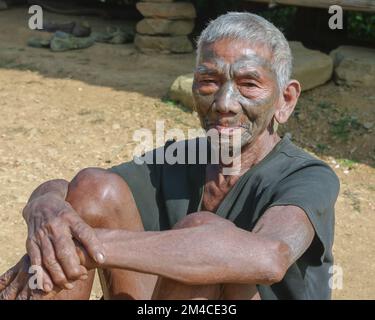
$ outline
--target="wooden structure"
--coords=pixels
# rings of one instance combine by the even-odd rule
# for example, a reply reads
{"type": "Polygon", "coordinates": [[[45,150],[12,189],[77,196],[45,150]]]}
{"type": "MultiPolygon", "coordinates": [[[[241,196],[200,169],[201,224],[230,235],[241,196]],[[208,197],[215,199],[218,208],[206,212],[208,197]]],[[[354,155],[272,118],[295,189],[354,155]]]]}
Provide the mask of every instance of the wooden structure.
{"type": "Polygon", "coordinates": [[[355,11],[360,11],[375,12],[375,0],[245,0],[249,2],[267,3],[271,5],[277,5],[277,4],[298,6],[318,8],[328,8],[332,5],[337,5],[341,6],[344,10],[355,11]]]}

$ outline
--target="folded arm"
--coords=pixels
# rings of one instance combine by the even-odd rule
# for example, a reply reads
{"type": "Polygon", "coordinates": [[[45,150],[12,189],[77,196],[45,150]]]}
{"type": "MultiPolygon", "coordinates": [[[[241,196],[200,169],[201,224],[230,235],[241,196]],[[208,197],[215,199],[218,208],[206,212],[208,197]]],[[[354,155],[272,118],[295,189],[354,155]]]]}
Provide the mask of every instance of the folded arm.
{"type": "Polygon", "coordinates": [[[184,219],[196,220],[193,227],[157,232],[132,232],[121,230],[113,230],[97,229],[97,237],[103,243],[106,254],[106,260],[104,267],[124,268],[142,272],[156,274],[189,284],[239,283],[256,284],[271,284],[281,281],[287,270],[309,247],[314,237],[314,230],[307,216],[303,210],[294,206],[280,206],[270,208],[259,221],[252,232],[238,228],[233,223],[217,216],[207,222],[205,216],[214,214],[205,212],[201,212],[190,215],[184,219]]]}

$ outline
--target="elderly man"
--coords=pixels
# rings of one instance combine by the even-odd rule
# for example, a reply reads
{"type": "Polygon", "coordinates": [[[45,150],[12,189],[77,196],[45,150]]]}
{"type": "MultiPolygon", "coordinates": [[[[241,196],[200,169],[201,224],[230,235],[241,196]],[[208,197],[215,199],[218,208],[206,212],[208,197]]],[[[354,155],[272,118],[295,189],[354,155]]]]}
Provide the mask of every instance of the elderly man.
{"type": "Polygon", "coordinates": [[[330,299],[329,269],[333,262],[332,251],[334,223],[334,206],[339,190],[339,181],[329,166],[298,148],[287,137],[279,138],[276,125],[287,122],[296,104],[301,90],[298,81],[291,80],[292,58],[288,43],[280,31],[261,17],[247,13],[228,13],[211,22],[202,33],[198,41],[197,60],[193,89],[196,108],[204,130],[215,129],[219,134],[219,140],[226,136],[233,150],[233,131],[240,132],[240,169],[234,174],[224,174],[233,163],[164,164],[128,162],[109,169],[87,168],[78,173],[72,181],[56,180],[45,182],[33,192],[23,212],[28,227],[27,254],[18,264],[3,275],[0,282],[0,294],[3,299],[51,298],[58,299],[87,299],[90,295],[95,269],[99,270],[104,296],[109,299],[330,299]],[[30,290],[25,273],[30,265],[41,266],[43,275],[43,290],[30,290]]]}

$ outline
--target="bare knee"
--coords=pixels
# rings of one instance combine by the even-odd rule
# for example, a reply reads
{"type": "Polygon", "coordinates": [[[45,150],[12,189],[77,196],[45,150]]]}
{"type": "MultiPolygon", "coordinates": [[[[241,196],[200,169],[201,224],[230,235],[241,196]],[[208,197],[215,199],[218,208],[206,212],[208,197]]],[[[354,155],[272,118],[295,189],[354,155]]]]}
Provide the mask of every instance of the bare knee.
{"type": "Polygon", "coordinates": [[[123,179],[117,175],[106,170],[98,168],[87,168],[80,171],[69,184],[68,193],[66,199],[80,216],[89,224],[93,227],[99,227],[103,225],[103,221],[118,213],[119,209],[129,197],[129,192],[131,194],[129,188],[123,179]]]}
{"type": "Polygon", "coordinates": [[[174,229],[189,228],[207,224],[231,224],[233,223],[228,220],[223,218],[211,212],[207,211],[202,211],[190,214],[189,214],[176,223],[173,228],[174,229]]]}

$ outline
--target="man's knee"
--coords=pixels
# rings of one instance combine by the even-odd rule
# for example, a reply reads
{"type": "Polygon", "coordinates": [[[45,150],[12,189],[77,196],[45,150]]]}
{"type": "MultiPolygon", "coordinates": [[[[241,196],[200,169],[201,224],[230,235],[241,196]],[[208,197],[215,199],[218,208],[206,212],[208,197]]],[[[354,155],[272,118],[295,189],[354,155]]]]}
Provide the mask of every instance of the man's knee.
{"type": "Polygon", "coordinates": [[[89,224],[93,227],[99,227],[103,226],[103,220],[113,218],[119,211],[119,207],[121,207],[126,199],[131,197],[131,193],[127,185],[122,178],[115,174],[103,169],[95,168],[87,168],[80,171],[69,184],[68,193],[66,199],[80,216],[89,224]]]}
{"type": "Polygon", "coordinates": [[[205,211],[201,211],[195,213],[189,214],[183,218],[174,225],[173,229],[177,229],[188,228],[194,227],[207,224],[223,224],[232,225],[232,222],[217,215],[211,212],[205,211]]]}

